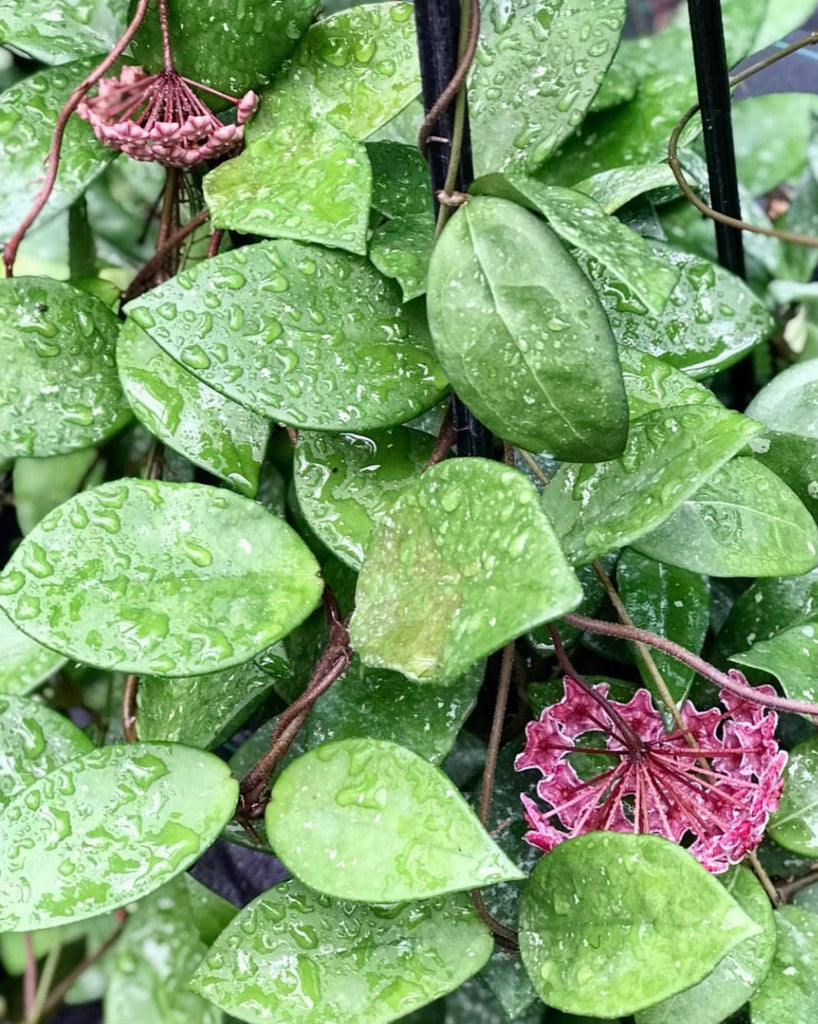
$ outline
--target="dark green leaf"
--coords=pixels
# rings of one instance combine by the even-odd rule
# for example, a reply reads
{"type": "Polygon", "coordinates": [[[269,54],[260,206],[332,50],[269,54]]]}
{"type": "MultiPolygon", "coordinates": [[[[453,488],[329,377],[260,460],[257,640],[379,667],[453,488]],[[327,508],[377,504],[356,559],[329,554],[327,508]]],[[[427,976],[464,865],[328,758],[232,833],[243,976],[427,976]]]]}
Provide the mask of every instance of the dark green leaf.
{"type": "Polygon", "coordinates": [[[659,411],[671,406],[707,406],[713,410],[725,411],[723,405],[708,388],[696,382],[685,372],[672,368],[666,361],[636,349],[625,348],[619,353],[627,394],[631,420],[635,420],[647,412],[659,411]]]}
{"type": "Polygon", "coordinates": [[[476,662],[513,638],[576,607],[583,595],[575,575],[568,567],[549,522],[538,507],[534,488],[519,471],[487,460],[472,458],[441,463],[428,470],[398,497],[373,536],[358,583],[351,635],[354,646],[366,665],[395,669],[418,681],[442,681],[454,679],[476,662]]]}
{"type": "Polygon", "coordinates": [[[348,739],[324,745],[297,758],[277,777],[265,817],[268,839],[284,865],[311,888],[338,898],[369,902],[391,902],[428,897],[524,877],[487,834],[468,805],[441,772],[411,750],[383,741],[348,739]]]}
{"type": "MultiPolygon", "coordinates": [[[[509,1016],[502,1005],[487,989],[478,977],[469,980],[445,999],[445,1015],[442,1019],[442,1024],[509,1024],[509,1016]]],[[[545,1008],[539,1003],[513,1020],[515,1024],[543,1024],[545,1008]]],[[[550,1009],[547,1014],[549,1024],[553,1019],[550,1009]]],[[[419,1024],[428,1024],[423,1021],[419,1024]]]]}
{"type": "Polygon", "coordinates": [[[429,265],[434,243],[434,223],[429,213],[387,221],[374,231],[370,240],[369,257],[375,267],[386,276],[395,278],[400,285],[405,303],[426,292],[429,265]]]}
{"type": "Polygon", "coordinates": [[[69,60],[101,54],[111,48],[124,30],[127,0],[32,0],[22,5],[14,0],[0,0],[0,44],[10,46],[36,60],[49,64],[61,64],[69,60]]]}
{"type": "Polygon", "coordinates": [[[98,459],[98,450],[89,448],[49,457],[36,459],[16,458],[12,475],[15,510],[20,531],[25,535],[30,532],[46,514],[73,496],[90,476],[97,477],[92,481],[97,484],[103,479],[100,472],[90,473],[98,459]]]}
{"type": "Polygon", "coordinates": [[[782,847],[810,858],[818,856],[818,797],[816,793],[815,780],[818,769],[818,737],[813,737],[797,745],[790,753],[785,773],[784,788],[777,811],[770,818],[768,831],[771,838],[782,847]]]}
{"type": "Polygon", "coordinates": [[[479,978],[489,989],[505,1011],[507,1017],[516,1020],[528,1011],[535,1002],[539,1002],[537,994],[527,974],[521,959],[516,952],[498,947],[487,964],[480,973],[479,978]]]}
{"type": "Polygon", "coordinates": [[[768,429],[764,434],[751,442],[750,449],[755,459],[781,479],[793,490],[815,520],[818,520],[818,438],[802,437],[792,433],[781,433],[768,429]]]}
{"type": "Polygon", "coordinates": [[[66,657],[39,644],[17,628],[0,608],[0,694],[23,695],[35,690],[41,683],[65,664],[66,657]]]}
{"type": "Polygon", "coordinates": [[[783,906],[774,912],[777,942],[772,966],[763,984],[750,1003],[752,1024],[783,1024],[790,1021],[798,1023],[812,1021],[818,1011],[818,916],[799,907],[783,906]]]}
{"type": "Polygon", "coordinates": [[[427,298],[429,320],[436,352],[457,393],[488,427],[505,439],[532,451],[547,451],[561,459],[588,460],[614,458],[622,452],[627,432],[627,406],[613,335],[592,289],[555,234],[533,214],[503,199],[473,198],[447,225],[432,254],[427,298]]]}
{"type": "Polygon", "coordinates": [[[372,206],[385,217],[396,219],[423,215],[431,221],[432,209],[428,167],[415,145],[405,145],[391,141],[368,142],[366,146],[372,169],[372,206]]]}

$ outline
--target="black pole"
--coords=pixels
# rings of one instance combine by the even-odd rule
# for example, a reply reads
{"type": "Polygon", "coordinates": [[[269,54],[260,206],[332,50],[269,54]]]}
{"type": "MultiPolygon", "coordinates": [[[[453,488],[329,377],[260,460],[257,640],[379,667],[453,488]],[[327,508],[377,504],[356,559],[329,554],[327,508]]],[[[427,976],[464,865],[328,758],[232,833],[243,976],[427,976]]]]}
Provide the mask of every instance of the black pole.
{"type": "MultiPolygon", "coordinates": [[[[427,114],[452,79],[458,64],[457,60],[460,17],[460,0],[416,0],[414,7],[424,106],[427,114]]],[[[454,127],[454,101],[439,117],[433,129],[427,151],[434,212],[438,211],[437,193],[444,188],[451,155],[451,143],[454,127]]],[[[456,433],[458,455],[492,457],[493,441],[491,433],[454,394],[452,400],[453,425],[456,433]]],[[[454,189],[465,192],[473,178],[468,118],[466,114],[460,163],[454,189]]]]}

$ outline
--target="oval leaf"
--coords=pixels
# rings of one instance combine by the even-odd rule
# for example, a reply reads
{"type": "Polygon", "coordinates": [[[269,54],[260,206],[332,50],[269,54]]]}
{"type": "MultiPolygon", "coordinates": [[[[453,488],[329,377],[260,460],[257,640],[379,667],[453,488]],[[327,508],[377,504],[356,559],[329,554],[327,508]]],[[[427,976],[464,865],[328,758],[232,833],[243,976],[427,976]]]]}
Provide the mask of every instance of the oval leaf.
{"type": "Polygon", "coordinates": [[[785,773],[784,788],[777,811],[770,818],[768,831],[770,835],[780,846],[807,857],[818,857],[818,799],[815,788],[815,780],[818,775],[818,737],[812,737],[793,748],[790,753],[785,773]]]}
{"type": "Polygon", "coordinates": [[[429,264],[434,244],[434,224],[428,213],[388,221],[376,228],[370,239],[369,257],[374,266],[386,276],[395,278],[400,285],[405,303],[426,292],[429,264]]]}
{"type": "Polygon", "coordinates": [[[818,916],[799,907],[785,906],[774,911],[776,931],[776,948],[772,966],[761,988],[751,1000],[750,1007],[753,1024],[782,1024],[786,1021],[804,1022],[813,1020],[818,1011],[818,916]]]}
{"type": "Polygon", "coordinates": [[[471,458],[437,464],[401,493],[374,534],[357,587],[355,612],[351,626],[352,643],[366,665],[396,669],[411,679],[444,681],[455,678],[476,662],[515,637],[576,607],[583,595],[580,584],[566,562],[550,524],[537,505],[536,491],[521,472],[487,460],[471,458]]]}
{"type": "MultiPolygon", "coordinates": [[[[801,623],[777,633],[769,639],[754,644],[750,650],[732,656],[730,660],[740,664],[756,668],[775,676],[781,684],[785,694],[790,698],[811,701],[818,701],[818,680],[813,662],[813,655],[818,653],[818,632],[815,620],[801,623]]],[[[803,607],[797,610],[799,619],[804,611],[803,607]]],[[[769,620],[765,614],[766,623],[769,627],[769,620]]],[[[762,605],[759,611],[763,613],[765,609],[762,605]]]]}
{"type": "Polygon", "coordinates": [[[111,48],[124,30],[126,0],[30,0],[23,6],[12,0],[4,0],[0,5],[0,41],[5,46],[10,46],[36,60],[49,64],[61,64],[69,60],[101,54],[111,48]]]}
{"type": "Polygon", "coordinates": [[[0,694],[23,695],[33,691],[50,676],[64,665],[67,659],[64,655],[43,646],[18,629],[0,607],[0,694]]]}
{"type": "Polygon", "coordinates": [[[130,672],[174,676],[203,674],[247,660],[296,627],[316,606],[322,590],[316,560],[290,526],[252,501],[212,487],[133,480],[111,482],[78,495],[49,514],[16,550],[0,579],[0,603],[15,623],[38,640],[88,664],[130,672]]]}
{"type": "Polygon", "coordinates": [[[102,481],[104,468],[97,449],[89,448],[44,458],[19,458],[15,460],[12,479],[15,508],[18,524],[23,535],[29,533],[46,514],[71,497],[92,477],[97,477],[92,482],[97,483],[102,481]]]}
{"type": "Polygon", "coordinates": [[[413,752],[389,742],[351,738],[327,744],[296,758],[276,779],[265,817],[268,840],[283,863],[309,887],[338,898],[366,902],[391,902],[424,898],[523,877],[519,870],[492,841],[473,812],[443,773],[413,752]]]}
{"type": "Polygon", "coordinates": [[[779,433],[792,434],[802,438],[818,440],[818,359],[808,359],[784,370],[758,392],[747,409],[747,414],[763,423],[766,427],[779,433]]]}
{"type": "Polygon", "coordinates": [[[112,745],[78,757],[15,796],[4,810],[4,827],[0,836],[0,884],[5,895],[0,912],[0,929],[12,931],[25,931],[92,917],[137,900],[184,870],[212,843],[234,810],[239,789],[226,764],[211,755],[170,744],[112,745]]]}
{"type": "Polygon", "coordinates": [[[531,213],[503,199],[474,198],[450,220],[434,249],[430,266],[427,298],[429,322],[438,358],[459,396],[489,428],[503,438],[532,451],[548,451],[559,459],[584,461],[614,458],[621,454],[627,437],[627,403],[615,345],[606,317],[585,277],[552,231],[531,213]]]}

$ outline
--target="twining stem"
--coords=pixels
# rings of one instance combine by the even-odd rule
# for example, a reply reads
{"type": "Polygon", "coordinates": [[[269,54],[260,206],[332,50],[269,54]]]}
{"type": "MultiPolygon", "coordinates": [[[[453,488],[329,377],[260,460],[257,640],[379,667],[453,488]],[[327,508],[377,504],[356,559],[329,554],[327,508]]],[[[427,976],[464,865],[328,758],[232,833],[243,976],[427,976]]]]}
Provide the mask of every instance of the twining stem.
{"type": "Polygon", "coordinates": [[[126,742],[133,743],[139,741],[136,729],[137,715],[137,697],[139,682],[139,676],[129,672],[124,678],[121,716],[123,732],[126,742]]]}
{"type": "Polygon", "coordinates": [[[44,1014],[44,1009],[62,949],[62,944],[58,941],[48,952],[39,981],[34,999],[30,1010],[24,1021],[24,1024],[39,1024],[44,1014]]]}
{"type": "Polygon", "coordinates": [[[456,442],[456,432],[454,428],[452,405],[450,401],[447,406],[433,450],[424,467],[424,471],[442,461],[456,442]]]}
{"type": "Polygon", "coordinates": [[[28,1018],[32,1011],[37,989],[37,963],[34,951],[32,933],[25,933],[23,938],[26,958],[23,980],[23,1009],[24,1017],[28,1018]]]}
{"type": "Polygon", "coordinates": [[[123,295],[122,300],[123,305],[141,295],[152,287],[157,273],[161,268],[169,252],[175,251],[183,240],[194,231],[208,221],[211,213],[207,210],[203,210],[167,238],[164,244],[141,268],[123,295]]]}
{"type": "Polygon", "coordinates": [[[773,905],[777,907],[783,905],[784,901],[782,896],[776,888],[763,866],[754,850],[749,850],[745,856],[746,859],[759,880],[773,905]]]}
{"type": "Polygon", "coordinates": [[[777,893],[782,903],[788,903],[796,893],[818,882],[818,864],[813,863],[810,869],[802,876],[781,882],[776,887],[777,893]]]}
{"type": "Polygon", "coordinates": [[[163,68],[166,72],[174,70],[169,29],[167,4],[167,0],[158,0],[158,6],[160,27],[162,43],[163,61],[163,68]]]}
{"type": "Polygon", "coordinates": [[[124,909],[116,912],[119,917],[119,924],[113,933],[95,950],[79,963],[74,966],[53,988],[42,1006],[41,1018],[46,1018],[62,1003],[67,993],[81,975],[101,959],[115,943],[120,936],[127,921],[127,915],[124,909]]]}
{"type": "Polygon", "coordinates": [[[516,450],[529,467],[534,475],[544,486],[548,485],[550,481],[531,454],[522,448],[517,448],[516,450]]]}

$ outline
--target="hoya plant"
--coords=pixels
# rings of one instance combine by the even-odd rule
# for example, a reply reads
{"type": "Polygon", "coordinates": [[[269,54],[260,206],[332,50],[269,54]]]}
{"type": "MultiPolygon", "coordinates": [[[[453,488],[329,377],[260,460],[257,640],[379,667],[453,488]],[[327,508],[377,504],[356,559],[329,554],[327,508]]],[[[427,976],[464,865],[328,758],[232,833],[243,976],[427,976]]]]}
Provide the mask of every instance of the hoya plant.
{"type": "MultiPolygon", "coordinates": [[[[685,6],[655,35],[625,34],[626,0],[463,0],[449,73],[439,76],[446,31],[428,4],[401,0],[321,9],[315,0],[32,0],[0,4],[0,229],[6,278],[0,282],[0,458],[3,537],[0,621],[0,1017],[16,1024],[59,1020],[66,1004],[100,1002],[105,1024],[475,1024],[587,1021],[803,1024],[818,1015],[818,291],[818,145],[815,96],[787,92],[742,99],[733,109],[746,274],[731,273],[717,258],[690,27],[685,6]],[[239,848],[232,864],[274,866],[283,880],[236,907],[211,864],[239,848]]],[[[814,0],[722,0],[729,63],[777,43],[810,15],[814,0]]]]}

